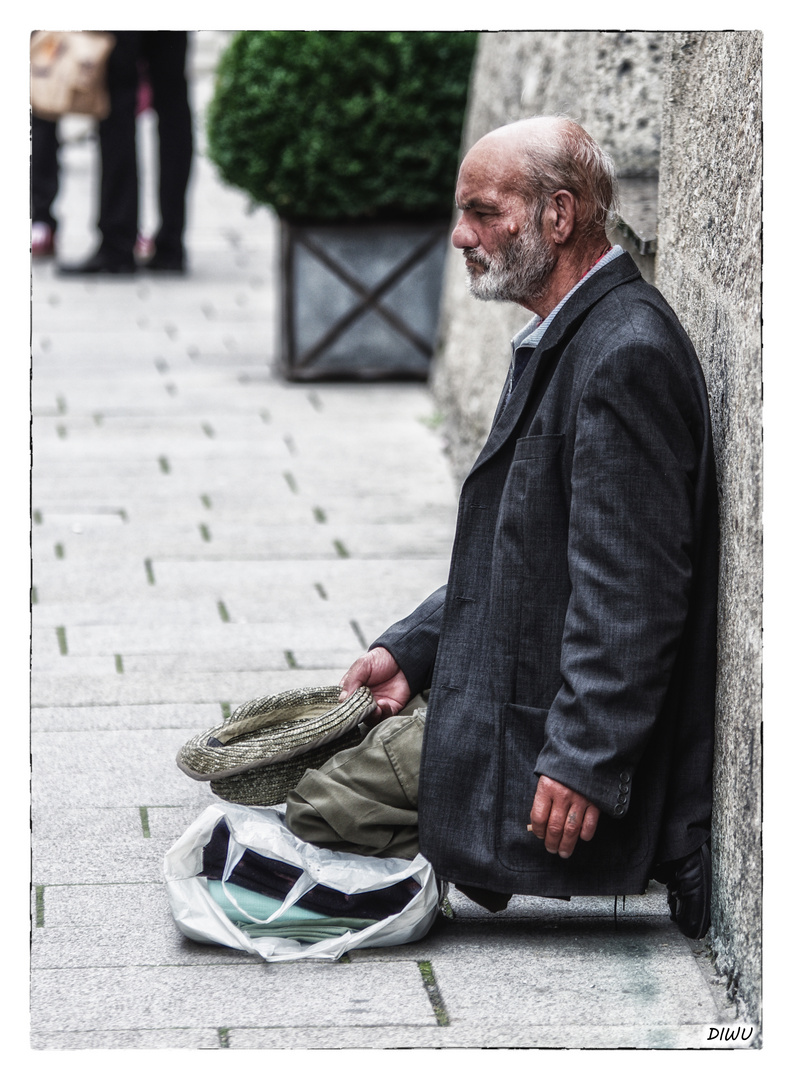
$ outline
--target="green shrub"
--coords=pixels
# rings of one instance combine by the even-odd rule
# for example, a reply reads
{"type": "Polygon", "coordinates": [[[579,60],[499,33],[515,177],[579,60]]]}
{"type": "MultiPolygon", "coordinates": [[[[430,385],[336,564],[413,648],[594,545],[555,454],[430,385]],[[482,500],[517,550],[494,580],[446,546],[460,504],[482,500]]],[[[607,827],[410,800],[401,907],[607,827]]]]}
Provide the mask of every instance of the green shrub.
{"type": "Polygon", "coordinates": [[[359,218],[390,218],[444,216],[451,211],[470,70],[477,36],[474,32],[256,31],[236,34],[220,61],[214,95],[208,111],[208,152],[226,182],[247,192],[255,202],[265,204],[287,219],[325,221],[359,218]]]}

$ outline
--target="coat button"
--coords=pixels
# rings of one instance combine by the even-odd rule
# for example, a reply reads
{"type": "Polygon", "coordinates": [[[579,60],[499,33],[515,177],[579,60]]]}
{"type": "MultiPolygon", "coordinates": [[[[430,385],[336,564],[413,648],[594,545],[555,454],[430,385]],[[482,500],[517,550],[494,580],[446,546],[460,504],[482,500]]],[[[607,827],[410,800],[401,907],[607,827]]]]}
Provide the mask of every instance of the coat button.
{"type": "Polygon", "coordinates": [[[627,801],[627,795],[620,793],[617,798],[619,804],[625,804],[627,801]]]}
{"type": "Polygon", "coordinates": [[[625,783],[621,783],[619,787],[619,791],[624,794],[628,792],[629,790],[629,784],[625,783]]]}
{"type": "Polygon", "coordinates": [[[631,777],[629,772],[623,771],[620,775],[620,780],[626,783],[630,781],[631,777]]]}
{"type": "Polygon", "coordinates": [[[614,808],[615,815],[622,815],[625,810],[625,806],[622,804],[617,804],[614,808]]]}

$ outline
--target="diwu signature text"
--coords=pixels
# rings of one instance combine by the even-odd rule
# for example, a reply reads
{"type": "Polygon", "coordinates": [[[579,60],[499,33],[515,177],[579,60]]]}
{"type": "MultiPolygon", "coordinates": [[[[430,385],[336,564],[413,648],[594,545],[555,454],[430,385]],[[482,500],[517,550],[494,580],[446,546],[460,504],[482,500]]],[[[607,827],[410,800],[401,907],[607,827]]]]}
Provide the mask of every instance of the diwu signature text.
{"type": "Polygon", "coordinates": [[[744,1027],[733,1028],[727,1027],[710,1027],[708,1037],[708,1041],[716,1040],[729,1042],[733,1041],[747,1041],[752,1037],[753,1031],[753,1027],[746,1028],[744,1027]]]}

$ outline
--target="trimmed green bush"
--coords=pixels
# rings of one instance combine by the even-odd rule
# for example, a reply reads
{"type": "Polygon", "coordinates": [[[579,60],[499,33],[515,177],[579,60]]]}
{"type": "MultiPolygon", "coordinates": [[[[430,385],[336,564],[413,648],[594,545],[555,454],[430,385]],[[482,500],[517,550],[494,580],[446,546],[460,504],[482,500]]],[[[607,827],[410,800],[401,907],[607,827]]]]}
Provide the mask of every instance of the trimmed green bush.
{"type": "Polygon", "coordinates": [[[236,34],[220,61],[214,95],[208,111],[208,152],[224,180],[289,220],[334,221],[359,218],[397,219],[448,215],[451,211],[470,70],[477,37],[475,32],[253,31],[236,34]]]}

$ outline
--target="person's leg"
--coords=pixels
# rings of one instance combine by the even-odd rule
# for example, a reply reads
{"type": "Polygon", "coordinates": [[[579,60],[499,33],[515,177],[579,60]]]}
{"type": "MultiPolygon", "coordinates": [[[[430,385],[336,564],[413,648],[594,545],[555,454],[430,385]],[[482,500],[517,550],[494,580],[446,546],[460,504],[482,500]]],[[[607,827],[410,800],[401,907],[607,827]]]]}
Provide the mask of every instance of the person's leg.
{"type": "Polygon", "coordinates": [[[110,115],[99,124],[101,168],[99,228],[102,236],[100,252],[112,261],[132,265],[138,220],[138,182],[136,140],[136,107],[138,84],[138,56],[140,31],[114,31],[116,44],[109,57],[107,74],[111,105],[110,115]]]}
{"type": "Polygon", "coordinates": [[[62,274],[126,274],[135,272],[134,247],[137,235],[138,209],[138,184],[136,142],[136,107],[138,80],[137,63],[140,31],[113,31],[116,41],[108,59],[107,79],[111,110],[109,116],[98,124],[101,163],[99,216],[100,246],[96,253],[80,263],[59,266],[62,274]]]}
{"type": "MultiPolygon", "coordinates": [[[[408,715],[395,717],[379,723],[359,746],[339,752],[317,770],[308,770],[286,800],[286,825],[304,841],[335,850],[379,857],[390,856],[411,859],[418,853],[418,793],[421,750],[426,709],[421,708],[408,715]]],[[[512,896],[480,887],[456,884],[457,889],[477,904],[492,912],[504,910],[512,896]]]]}
{"type": "Polygon", "coordinates": [[[58,193],[58,142],[56,122],[42,119],[34,114],[32,118],[31,137],[31,253],[34,258],[54,255],[54,239],[57,223],[52,213],[52,205],[58,193]]]}
{"type": "Polygon", "coordinates": [[[394,717],[379,723],[359,745],[335,755],[319,769],[308,771],[286,799],[286,823],[292,832],[307,842],[337,850],[384,857],[389,856],[411,859],[418,853],[418,783],[425,710],[419,708],[411,715],[394,717]]]}
{"type": "Polygon", "coordinates": [[[184,261],[183,237],[186,217],[186,196],[193,154],[192,118],[189,103],[186,75],[186,58],[188,35],[186,31],[143,31],[141,38],[142,54],[148,63],[149,78],[152,90],[152,104],[158,118],[160,227],[154,241],[155,253],[149,265],[154,269],[182,269],[184,261]]]}
{"type": "Polygon", "coordinates": [[[31,139],[31,221],[47,224],[53,232],[58,228],[51,209],[58,192],[58,142],[56,122],[42,119],[34,114],[32,118],[31,139]]]}

